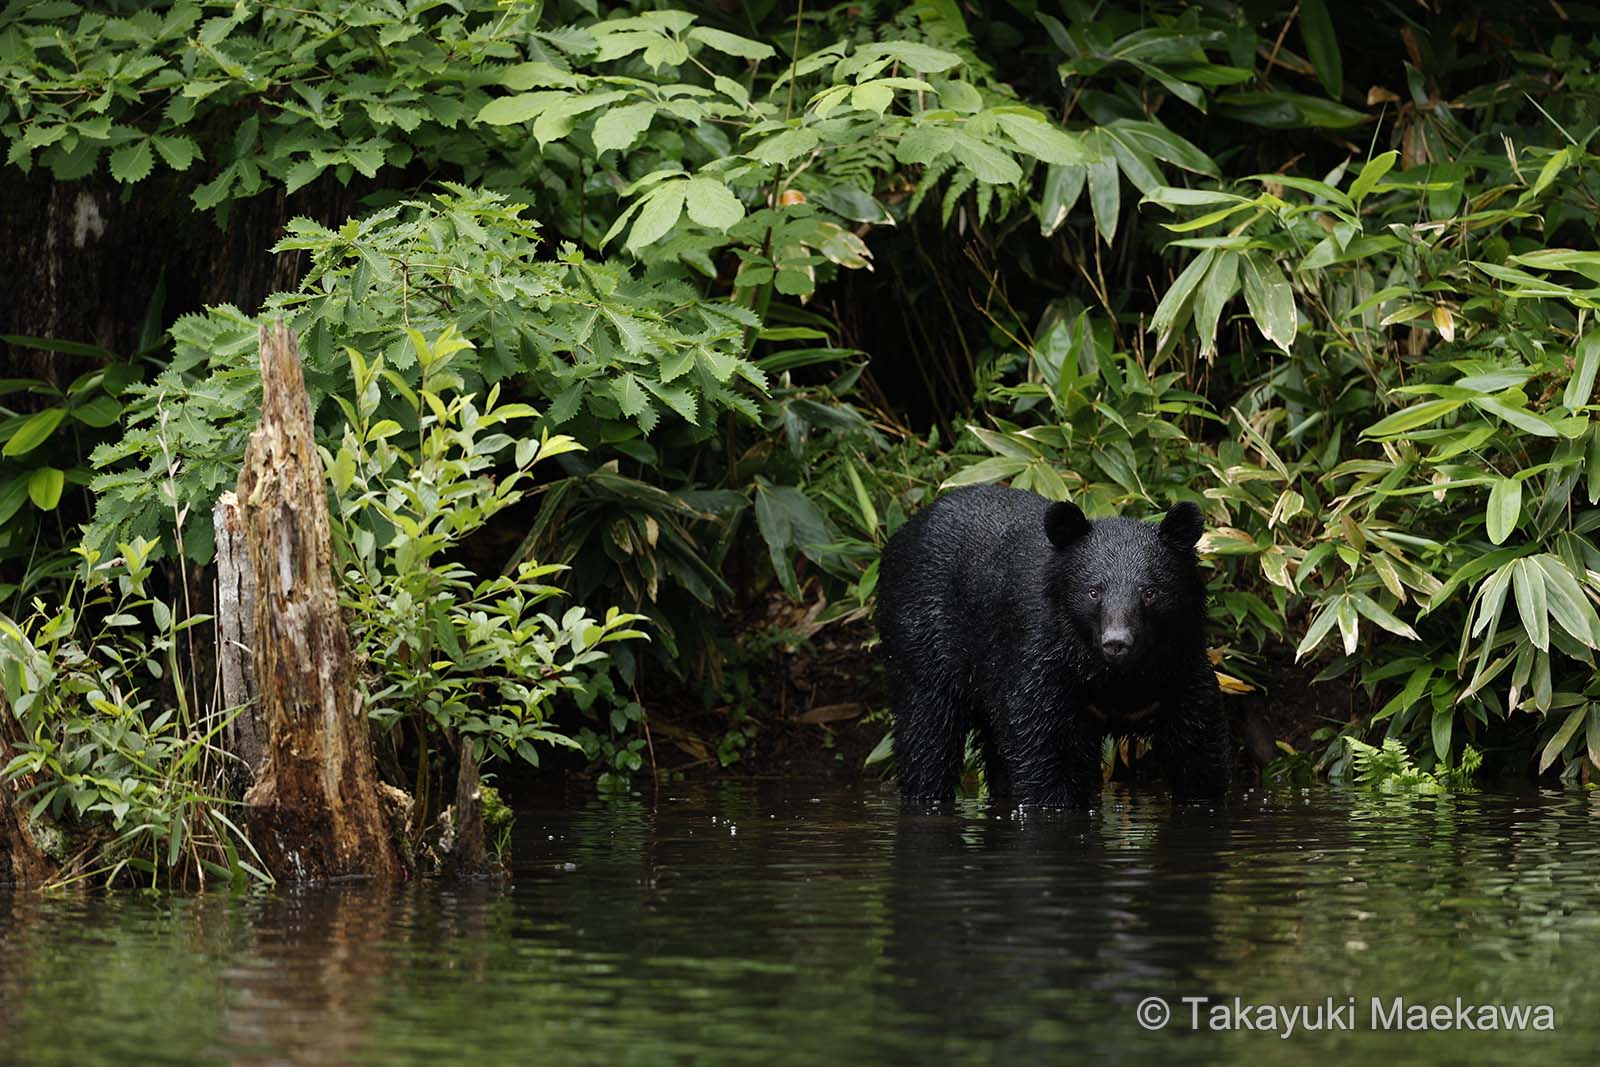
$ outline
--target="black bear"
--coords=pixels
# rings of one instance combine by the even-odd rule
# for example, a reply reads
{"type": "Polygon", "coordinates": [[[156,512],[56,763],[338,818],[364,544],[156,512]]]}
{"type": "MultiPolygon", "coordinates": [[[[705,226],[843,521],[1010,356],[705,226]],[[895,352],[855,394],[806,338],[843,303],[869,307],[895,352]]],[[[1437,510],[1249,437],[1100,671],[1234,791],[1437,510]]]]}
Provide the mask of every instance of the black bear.
{"type": "Polygon", "coordinates": [[[901,795],[910,800],[943,800],[954,796],[969,732],[977,731],[991,796],[1031,804],[1086,806],[1100,794],[1103,738],[1109,734],[1149,738],[1177,799],[1221,797],[1230,781],[1232,749],[1217,681],[1206,652],[1204,589],[1194,551],[1203,526],[1195,504],[1179,503],[1157,524],[1119,518],[1091,521],[1072,503],[1053,503],[1031,492],[983,485],[953,492],[916,514],[891,538],[881,558],[877,613],[894,723],[894,745],[901,795]]]}

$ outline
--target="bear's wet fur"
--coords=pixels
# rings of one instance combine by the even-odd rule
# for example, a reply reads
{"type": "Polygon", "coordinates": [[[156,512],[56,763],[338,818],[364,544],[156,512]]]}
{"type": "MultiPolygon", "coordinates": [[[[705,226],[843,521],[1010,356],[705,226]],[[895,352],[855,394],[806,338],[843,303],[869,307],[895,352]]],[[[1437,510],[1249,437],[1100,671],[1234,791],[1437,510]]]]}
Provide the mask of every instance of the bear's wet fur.
{"type": "Polygon", "coordinates": [[[1230,781],[1232,754],[1228,725],[1205,644],[1205,588],[1194,553],[1203,521],[1194,503],[1179,503],[1157,524],[1118,517],[1091,521],[1072,503],[1054,503],[1027,491],[981,485],[952,492],[916,514],[891,539],[881,557],[877,615],[894,723],[894,753],[902,798],[936,802],[954,797],[969,732],[978,734],[990,797],[1027,804],[1088,807],[1101,795],[1103,739],[1107,734],[1147,738],[1178,800],[1222,798],[1230,781]]]}

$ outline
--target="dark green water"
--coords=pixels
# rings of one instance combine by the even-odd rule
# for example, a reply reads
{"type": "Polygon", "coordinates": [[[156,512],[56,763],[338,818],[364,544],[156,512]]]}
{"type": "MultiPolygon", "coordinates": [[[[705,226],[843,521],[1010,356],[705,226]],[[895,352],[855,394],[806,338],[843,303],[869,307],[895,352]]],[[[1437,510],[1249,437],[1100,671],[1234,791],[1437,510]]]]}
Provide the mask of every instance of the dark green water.
{"type": "Polygon", "coordinates": [[[1096,814],[1001,815],[970,803],[945,816],[901,816],[888,795],[746,784],[664,791],[657,803],[594,801],[522,812],[513,884],[499,888],[318,891],[249,898],[118,895],[41,901],[0,895],[0,1062],[8,1064],[373,1064],[1125,1062],[1298,1064],[1332,1054],[1345,1063],[1543,1064],[1591,1057],[1600,1036],[1600,798],[1558,793],[1387,800],[1332,791],[1239,794],[1227,813],[1171,809],[1163,796],[1111,794],[1096,814]],[[1373,1029],[1371,997],[1383,1006],[1456,1004],[1547,1007],[1554,1032],[1373,1029]],[[1343,1030],[1209,1031],[1211,1002],[1232,1015],[1233,997],[1252,1007],[1306,1005],[1343,1030]],[[1176,1009],[1164,1029],[1142,1029],[1135,1009],[1154,995],[1176,1009]],[[1212,998],[1193,1010],[1182,997],[1212,998]]]}

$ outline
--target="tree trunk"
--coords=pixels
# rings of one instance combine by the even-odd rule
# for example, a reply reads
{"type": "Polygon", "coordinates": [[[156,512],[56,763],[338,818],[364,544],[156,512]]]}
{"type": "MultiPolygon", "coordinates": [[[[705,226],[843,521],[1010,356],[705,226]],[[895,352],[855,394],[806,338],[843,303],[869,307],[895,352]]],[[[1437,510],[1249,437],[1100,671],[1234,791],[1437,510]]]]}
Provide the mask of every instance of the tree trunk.
{"type": "MultiPolygon", "coordinates": [[[[17,788],[14,784],[0,781],[0,885],[32,885],[47,882],[56,875],[55,867],[38,848],[32,836],[26,813],[16,801],[17,788]]],[[[9,704],[0,696],[0,769],[9,763],[13,756],[12,744],[17,734],[17,724],[9,704]]]]}
{"type": "Polygon", "coordinates": [[[216,550],[216,571],[217,667],[224,708],[238,709],[224,732],[224,747],[232,758],[226,772],[230,797],[241,797],[260,775],[266,760],[268,733],[258,700],[253,661],[255,638],[256,585],[236,493],[224,492],[216,502],[213,515],[216,550]]]}
{"type": "Polygon", "coordinates": [[[455,794],[451,814],[454,825],[454,841],[445,863],[446,873],[462,879],[489,877],[502,872],[499,865],[489,858],[482,814],[480,768],[471,739],[457,735],[458,770],[455,794]]]}
{"type": "Polygon", "coordinates": [[[395,844],[380,811],[369,729],[356,686],[348,636],[337,600],[325,479],[314,445],[313,426],[295,336],[280,322],[261,331],[262,410],[260,423],[249,441],[237,489],[256,586],[254,667],[261,713],[268,730],[267,762],[247,797],[251,841],[279,881],[317,881],[354,876],[394,877],[400,870],[395,844]]]}

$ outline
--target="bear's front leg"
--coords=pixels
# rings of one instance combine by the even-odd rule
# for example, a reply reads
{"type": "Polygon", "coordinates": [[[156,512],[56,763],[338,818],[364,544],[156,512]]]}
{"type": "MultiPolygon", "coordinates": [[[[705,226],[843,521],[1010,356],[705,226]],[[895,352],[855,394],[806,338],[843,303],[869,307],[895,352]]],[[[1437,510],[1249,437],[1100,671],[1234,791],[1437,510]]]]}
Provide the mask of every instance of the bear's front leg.
{"type": "Polygon", "coordinates": [[[1047,736],[1023,738],[1013,762],[1012,785],[1015,798],[1019,803],[1058,807],[1088,808],[1098,800],[1103,786],[1103,752],[1104,724],[1087,715],[1078,714],[1054,725],[1047,736]]]}
{"type": "Polygon", "coordinates": [[[1208,661],[1190,671],[1191,682],[1162,717],[1161,724],[1152,734],[1156,756],[1164,771],[1176,802],[1225,799],[1231,783],[1233,748],[1227,714],[1222,706],[1220,690],[1208,661]]]}

